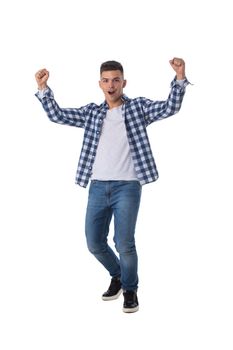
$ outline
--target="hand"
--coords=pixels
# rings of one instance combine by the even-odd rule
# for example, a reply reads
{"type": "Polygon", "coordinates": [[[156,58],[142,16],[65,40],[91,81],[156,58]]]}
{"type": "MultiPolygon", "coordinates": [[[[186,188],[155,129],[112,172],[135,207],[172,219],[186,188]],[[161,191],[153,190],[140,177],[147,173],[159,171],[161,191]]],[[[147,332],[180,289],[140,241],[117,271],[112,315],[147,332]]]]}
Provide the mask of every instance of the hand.
{"type": "Polygon", "coordinates": [[[175,70],[176,74],[177,80],[181,80],[185,79],[185,63],[183,59],[179,58],[173,58],[173,59],[169,61],[169,62],[174,70],[175,70]]]}
{"type": "Polygon", "coordinates": [[[41,90],[45,89],[47,86],[47,82],[49,77],[49,73],[46,69],[42,69],[38,71],[35,75],[36,80],[38,85],[38,89],[41,90]]]}

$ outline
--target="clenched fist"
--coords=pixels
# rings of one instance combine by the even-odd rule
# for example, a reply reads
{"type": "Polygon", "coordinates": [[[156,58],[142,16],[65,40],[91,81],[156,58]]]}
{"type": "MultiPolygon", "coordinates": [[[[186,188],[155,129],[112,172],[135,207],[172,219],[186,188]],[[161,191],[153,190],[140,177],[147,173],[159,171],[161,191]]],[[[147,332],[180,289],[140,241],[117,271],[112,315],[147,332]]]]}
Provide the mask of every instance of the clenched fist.
{"type": "Polygon", "coordinates": [[[38,71],[35,75],[36,80],[38,85],[38,89],[41,90],[45,89],[47,86],[47,82],[49,77],[49,73],[46,69],[42,69],[38,71]]]}
{"type": "Polygon", "coordinates": [[[178,80],[183,80],[185,77],[185,63],[183,59],[179,58],[173,58],[173,59],[169,61],[169,62],[174,70],[175,70],[177,77],[178,80]]]}

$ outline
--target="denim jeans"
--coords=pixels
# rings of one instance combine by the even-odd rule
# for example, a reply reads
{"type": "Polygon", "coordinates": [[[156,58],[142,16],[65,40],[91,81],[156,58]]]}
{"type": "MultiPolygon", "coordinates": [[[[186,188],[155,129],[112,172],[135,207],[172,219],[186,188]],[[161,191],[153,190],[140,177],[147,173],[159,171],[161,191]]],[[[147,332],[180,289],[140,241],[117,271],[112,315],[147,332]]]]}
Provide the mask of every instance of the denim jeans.
{"type": "Polygon", "coordinates": [[[92,180],[90,186],[86,216],[85,229],[88,249],[108,271],[111,277],[121,276],[122,288],[126,290],[137,290],[138,284],[138,260],[135,243],[135,229],[138,211],[140,203],[141,193],[141,184],[137,181],[102,181],[92,180]],[[114,236],[113,238],[118,257],[108,243],[109,226],[113,215],[114,219],[114,236]]]}

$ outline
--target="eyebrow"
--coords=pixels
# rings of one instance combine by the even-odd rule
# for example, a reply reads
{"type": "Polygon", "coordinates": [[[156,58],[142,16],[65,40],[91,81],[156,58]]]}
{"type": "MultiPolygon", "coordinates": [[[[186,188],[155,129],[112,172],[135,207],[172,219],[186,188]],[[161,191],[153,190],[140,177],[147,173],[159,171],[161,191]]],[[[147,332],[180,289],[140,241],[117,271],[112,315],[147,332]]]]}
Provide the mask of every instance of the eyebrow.
{"type": "Polygon", "coordinates": [[[121,79],[123,78],[118,76],[113,78],[101,77],[101,80],[112,80],[117,79],[121,79]]]}

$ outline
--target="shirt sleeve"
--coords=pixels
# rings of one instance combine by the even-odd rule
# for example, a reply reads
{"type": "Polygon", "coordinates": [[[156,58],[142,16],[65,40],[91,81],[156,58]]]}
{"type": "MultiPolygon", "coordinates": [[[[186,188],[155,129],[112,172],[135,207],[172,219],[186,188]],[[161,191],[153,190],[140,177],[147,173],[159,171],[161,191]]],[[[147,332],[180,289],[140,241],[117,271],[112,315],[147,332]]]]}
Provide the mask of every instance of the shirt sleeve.
{"type": "Polygon", "coordinates": [[[154,122],[159,120],[164,119],[175,114],[180,110],[185,92],[186,86],[191,83],[186,79],[181,80],[177,80],[175,77],[171,83],[171,89],[167,100],[161,101],[153,101],[149,99],[144,99],[143,108],[145,117],[146,125],[147,126],[154,122]]]}
{"type": "Polygon", "coordinates": [[[38,93],[36,94],[40,101],[42,100],[45,95],[45,94],[48,90],[48,88],[46,88],[42,90],[38,90],[38,93]]]}
{"type": "Polygon", "coordinates": [[[85,124],[85,107],[75,108],[60,108],[57,102],[55,101],[53,92],[52,91],[48,86],[46,89],[42,90],[38,90],[38,91],[35,95],[41,103],[43,108],[45,111],[49,119],[53,122],[61,124],[64,124],[77,127],[84,128],[85,124]]]}
{"type": "Polygon", "coordinates": [[[184,86],[186,79],[182,79],[184,80],[176,80],[176,82],[179,86],[184,87],[184,86]]]}

